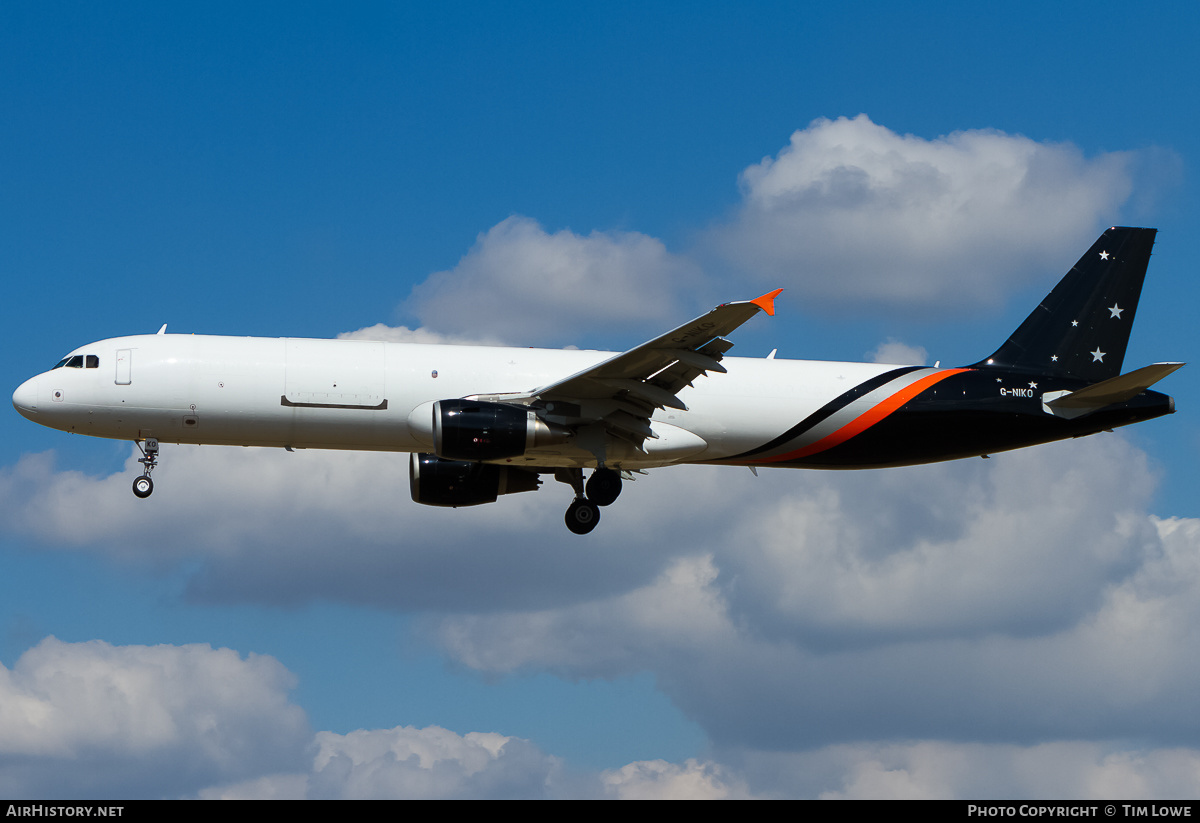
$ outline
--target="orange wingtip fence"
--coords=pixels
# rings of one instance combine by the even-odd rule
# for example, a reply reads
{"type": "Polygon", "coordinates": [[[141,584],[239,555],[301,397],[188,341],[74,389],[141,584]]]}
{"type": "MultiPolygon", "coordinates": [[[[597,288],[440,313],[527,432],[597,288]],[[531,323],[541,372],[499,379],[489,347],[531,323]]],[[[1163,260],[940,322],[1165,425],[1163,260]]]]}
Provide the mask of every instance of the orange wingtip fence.
{"type": "Polygon", "coordinates": [[[749,302],[757,306],[771,316],[775,314],[774,304],[775,298],[784,290],[780,288],[759,297],[749,302]]]}

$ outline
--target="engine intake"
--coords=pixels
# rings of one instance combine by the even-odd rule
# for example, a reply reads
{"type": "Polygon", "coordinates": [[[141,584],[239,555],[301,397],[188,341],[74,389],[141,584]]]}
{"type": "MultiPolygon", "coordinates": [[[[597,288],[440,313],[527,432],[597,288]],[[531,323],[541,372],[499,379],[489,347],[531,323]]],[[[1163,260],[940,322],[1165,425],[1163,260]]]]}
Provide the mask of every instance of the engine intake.
{"type": "Polygon", "coordinates": [[[512,467],[465,461],[444,460],[433,454],[415,453],[410,456],[410,489],[413,501],[426,505],[450,507],[468,506],[494,502],[499,495],[537,490],[541,483],[536,472],[512,467]]]}
{"type": "Polygon", "coordinates": [[[476,461],[501,459],[521,456],[534,447],[565,443],[571,439],[572,433],[563,427],[543,421],[531,410],[523,406],[462,399],[448,399],[433,403],[433,447],[437,456],[449,460],[476,461]]]}

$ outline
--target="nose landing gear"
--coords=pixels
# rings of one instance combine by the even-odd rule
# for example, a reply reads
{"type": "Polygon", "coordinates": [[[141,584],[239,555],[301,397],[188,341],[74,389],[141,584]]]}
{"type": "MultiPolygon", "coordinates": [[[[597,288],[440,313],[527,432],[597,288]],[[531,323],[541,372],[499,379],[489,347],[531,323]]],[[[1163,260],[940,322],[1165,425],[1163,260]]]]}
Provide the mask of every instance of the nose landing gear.
{"type": "Polygon", "coordinates": [[[157,458],[159,451],[159,444],[156,438],[147,438],[144,447],[137,440],[135,443],[144,456],[137,461],[144,465],[144,473],[133,481],[133,492],[136,497],[144,499],[150,496],[153,491],[153,482],[150,476],[152,471],[157,465],[157,458]]]}

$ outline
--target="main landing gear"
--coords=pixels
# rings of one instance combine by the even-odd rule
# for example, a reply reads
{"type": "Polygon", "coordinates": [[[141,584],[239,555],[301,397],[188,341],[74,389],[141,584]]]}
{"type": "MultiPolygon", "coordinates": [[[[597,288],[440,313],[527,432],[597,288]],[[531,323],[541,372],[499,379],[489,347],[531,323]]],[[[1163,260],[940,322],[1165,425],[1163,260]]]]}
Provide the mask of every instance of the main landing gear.
{"type": "Polygon", "coordinates": [[[614,502],[621,492],[622,480],[620,473],[612,469],[600,468],[593,471],[586,484],[586,495],[582,469],[556,469],[555,479],[571,485],[577,496],[566,512],[565,521],[569,530],[576,534],[587,534],[595,528],[600,518],[599,507],[609,505],[614,502]]]}
{"type": "Polygon", "coordinates": [[[144,456],[137,461],[144,465],[144,473],[133,481],[133,492],[136,497],[144,499],[150,496],[153,491],[153,482],[150,476],[152,471],[157,465],[157,458],[159,451],[159,444],[156,438],[147,438],[144,448],[140,442],[134,441],[144,456]]]}

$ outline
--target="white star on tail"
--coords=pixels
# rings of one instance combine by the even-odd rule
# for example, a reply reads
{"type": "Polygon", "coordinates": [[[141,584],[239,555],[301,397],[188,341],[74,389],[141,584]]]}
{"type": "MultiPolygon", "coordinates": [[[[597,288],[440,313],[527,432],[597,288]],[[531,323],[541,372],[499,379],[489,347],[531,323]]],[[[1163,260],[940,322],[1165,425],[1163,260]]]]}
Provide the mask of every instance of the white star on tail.
{"type": "Polygon", "coordinates": [[[1114,304],[1114,306],[1109,308],[1110,314],[1110,318],[1115,318],[1120,319],[1120,316],[1124,309],[1121,309],[1118,304],[1114,304]]]}
{"type": "Polygon", "coordinates": [[[1107,252],[1108,251],[1102,251],[1100,254],[1100,258],[1103,260],[1108,260],[1110,256],[1107,252]]]}
{"type": "Polygon", "coordinates": [[[1103,362],[1103,357],[1107,353],[1100,351],[1098,347],[1096,351],[1089,352],[1093,357],[1093,362],[1103,362]]]}

